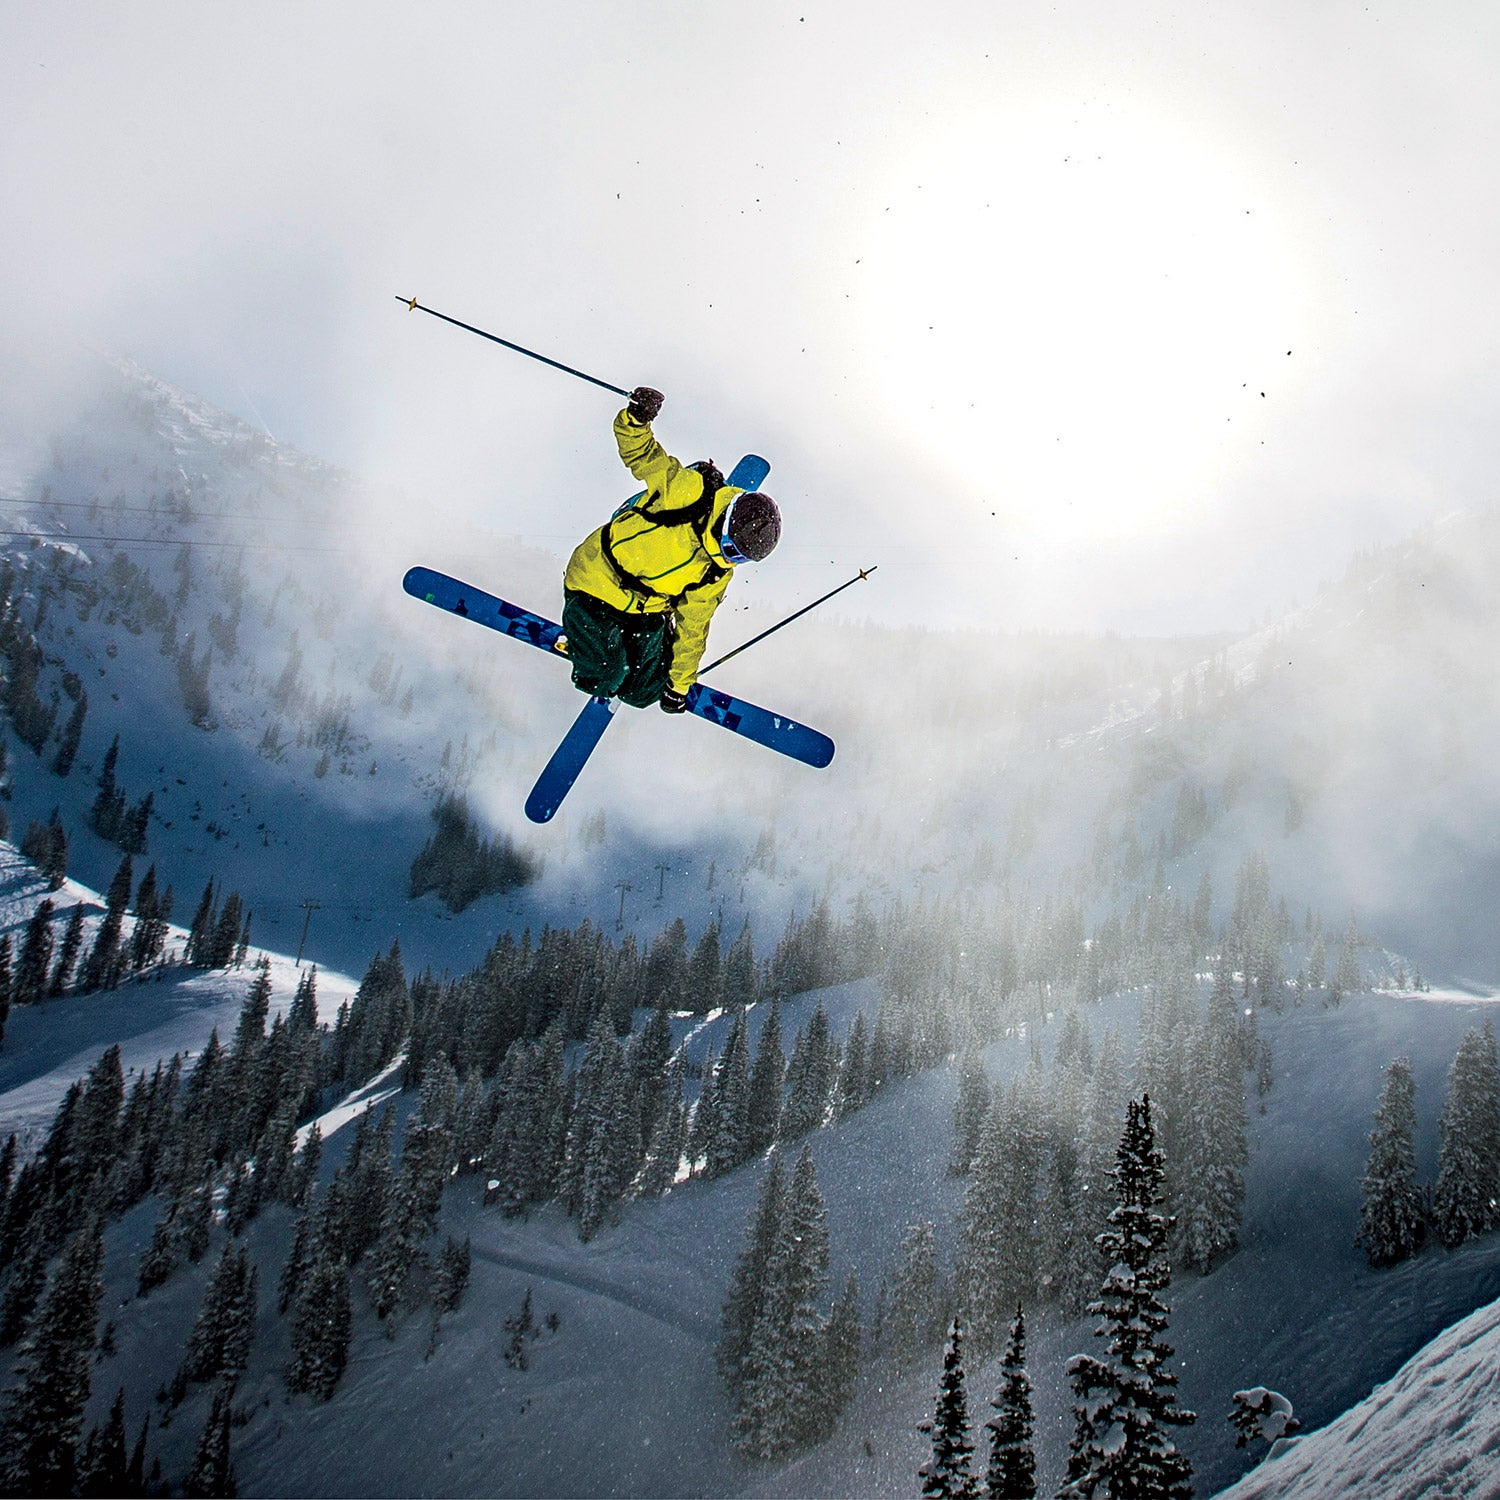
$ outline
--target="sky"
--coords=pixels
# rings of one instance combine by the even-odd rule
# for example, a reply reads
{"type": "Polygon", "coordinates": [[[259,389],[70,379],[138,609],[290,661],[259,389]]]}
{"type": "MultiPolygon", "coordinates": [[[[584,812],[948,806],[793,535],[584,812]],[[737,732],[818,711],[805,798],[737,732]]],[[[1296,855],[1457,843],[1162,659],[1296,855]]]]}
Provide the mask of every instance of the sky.
{"type": "MultiPolygon", "coordinates": [[[[735,581],[740,599],[789,609],[873,563],[878,578],[840,597],[843,613],[934,625],[1150,633],[1240,630],[1340,574],[1350,552],[1492,495],[1500,359],[1493,269],[1500,244],[1500,15],[1492,5],[981,3],[588,3],[453,5],[83,4],[0,2],[0,280],[8,296],[0,342],[11,425],[44,425],[47,393],[78,346],[115,349],[275,435],[401,492],[420,525],[494,533],[473,559],[474,580],[505,593],[505,536],[561,555],[630,491],[608,431],[618,398],[401,306],[404,295],[624,387],[648,382],[668,394],[657,433],[683,459],[765,453],[787,528],[775,559],[735,581]]],[[[414,560],[393,532],[391,582],[414,560]]]]}

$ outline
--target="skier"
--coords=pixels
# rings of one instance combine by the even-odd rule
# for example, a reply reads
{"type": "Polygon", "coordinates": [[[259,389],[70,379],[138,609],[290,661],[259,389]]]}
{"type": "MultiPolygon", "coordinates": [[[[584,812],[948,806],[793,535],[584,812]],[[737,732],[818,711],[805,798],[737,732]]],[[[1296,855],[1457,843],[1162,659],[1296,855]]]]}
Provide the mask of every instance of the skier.
{"type": "Polygon", "coordinates": [[[575,687],[595,697],[615,697],[638,709],[655,702],[667,713],[682,713],[706,647],[709,625],[736,565],[766,558],[781,535],[779,509],[767,494],[730,487],[711,460],[684,466],[661,447],[650,429],[665,400],[661,392],[638,386],[613,423],[621,460],[648,489],[577,546],[565,570],[562,620],[575,687]]]}

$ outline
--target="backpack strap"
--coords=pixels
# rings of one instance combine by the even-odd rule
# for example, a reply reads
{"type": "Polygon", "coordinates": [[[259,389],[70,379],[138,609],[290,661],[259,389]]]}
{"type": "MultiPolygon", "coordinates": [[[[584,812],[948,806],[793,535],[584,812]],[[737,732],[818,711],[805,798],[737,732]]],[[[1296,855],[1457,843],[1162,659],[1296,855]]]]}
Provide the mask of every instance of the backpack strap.
{"type": "Polygon", "coordinates": [[[707,550],[705,538],[719,487],[714,487],[688,506],[653,511],[642,507],[625,511],[614,517],[603,528],[601,534],[601,550],[621,586],[629,592],[679,603],[688,591],[676,595],[663,593],[624,567],[613,548],[613,529],[616,521],[630,515],[657,528],[687,525],[693,528],[701,550],[708,561],[708,572],[689,588],[700,587],[718,580],[727,570],[715,563],[707,550]]]}

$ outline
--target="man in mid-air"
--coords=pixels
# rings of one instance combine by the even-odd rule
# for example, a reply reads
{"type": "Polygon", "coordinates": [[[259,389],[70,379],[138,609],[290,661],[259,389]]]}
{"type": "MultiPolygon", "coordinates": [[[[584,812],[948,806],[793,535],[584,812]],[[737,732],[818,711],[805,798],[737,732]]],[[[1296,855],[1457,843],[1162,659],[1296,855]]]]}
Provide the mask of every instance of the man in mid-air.
{"type": "Polygon", "coordinates": [[[665,712],[682,713],[705,651],[710,621],[725,593],[735,565],[767,558],[780,538],[780,514],[770,496],[729,486],[711,460],[684,466],[658,444],[650,428],[665,400],[659,391],[638,386],[613,424],[621,459],[647,490],[576,547],[565,570],[563,620],[574,685],[584,692],[642,708],[656,701],[665,712]]]}

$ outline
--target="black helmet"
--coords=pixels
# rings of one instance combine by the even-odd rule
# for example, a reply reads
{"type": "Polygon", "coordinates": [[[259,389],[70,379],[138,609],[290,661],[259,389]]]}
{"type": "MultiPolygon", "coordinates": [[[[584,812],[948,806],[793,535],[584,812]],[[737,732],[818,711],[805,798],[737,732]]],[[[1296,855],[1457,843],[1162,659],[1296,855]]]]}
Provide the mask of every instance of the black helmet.
{"type": "Polygon", "coordinates": [[[781,523],[778,507],[770,496],[758,491],[748,491],[735,496],[725,513],[720,539],[721,550],[732,563],[764,560],[779,542],[781,523]]]}

